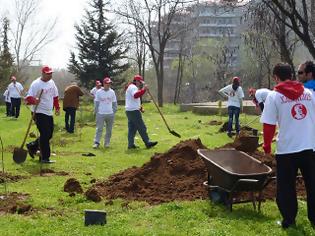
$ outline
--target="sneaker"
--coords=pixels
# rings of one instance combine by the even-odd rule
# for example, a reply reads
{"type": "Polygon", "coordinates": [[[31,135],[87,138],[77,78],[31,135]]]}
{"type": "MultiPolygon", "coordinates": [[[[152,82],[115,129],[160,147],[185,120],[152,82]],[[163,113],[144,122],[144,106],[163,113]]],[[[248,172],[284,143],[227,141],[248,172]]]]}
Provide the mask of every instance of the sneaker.
{"type": "Polygon", "coordinates": [[[128,145],[128,149],[135,149],[139,148],[139,146],[133,145],[129,146],[128,145]]]}
{"type": "Polygon", "coordinates": [[[50,164],[57,162],[54,160],[42,160],[41,163],[50,164]]]}
{"type": "Polygon", "coordinates": [[[295,222],[290,223],[285,221],[280,221],[280,220],[276,222],[277,224],[278,225],[282,227],[284,229],[288,229],[290,227],[295,227],[296,226],[295,222]]]}
{"type": "Polygon", "coordinates": [[[98,143],[94,143],[93,147],[94,149],[98,149],[99,148],[99,144],[98,143]]]}
{"type": "Polygon", "coordinates": [[[149,148],[153,147],[159,143],[156,141],[154,142],[148,142],[146,145],[147,148],[149,148]]]}

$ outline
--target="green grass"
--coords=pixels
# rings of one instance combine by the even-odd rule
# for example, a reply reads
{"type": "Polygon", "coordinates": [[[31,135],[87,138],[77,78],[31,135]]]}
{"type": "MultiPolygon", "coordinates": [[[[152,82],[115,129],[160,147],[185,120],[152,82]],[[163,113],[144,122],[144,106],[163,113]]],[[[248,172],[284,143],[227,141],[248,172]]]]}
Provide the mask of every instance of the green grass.
{"type": "MultiPolygon", "coordinates": [[[[124,112],[124,108],[120,106],[117,114],[110,148],[96,150],[92,149],[95,125],[91,106],[85,106],[77,112],[78,124],[85,124],[81,130],[78,126],[73,135],[65,133],[63,129],[63,114],[59,117],[55,117],[56,126],[52,144],[53,151],[57,153],[55,164],[49,166],[52,170],[69,172],[69,176],[59,176],[43,177],[39,176],[39,165],[37,160],[32,160],[28,157],[26,162],[21,165],[14,164],[12,158],[12,147],[21,145],[30,116],[29,112],[23,106],[21,117],[17,120],[13,120],[4,116],[4,107],[0,107],[0,133],[5,147],[4,158],[5,170],[11,174],[23,175],[29,177],[18,182],[6,184],[9,192],[30,193],[29,203],[36,209],[29,215],[5,214],[0,216],[0,235],[103,235],[250,235],[315,235],[307,219],[305,202],[299,200],[299,210],[296,229],[283,230],[274,223],[281,218],[274,200],[263,203],[261,213],[254,212],[251,204],[240,204],[233,206],[233,212],[229,212],[223,206],[213,205],[210,201],[174,202],[153,206],[143,202],[131,202],[126,209],[123,199],[113,200],[113,205],[106,205],[106,200],[96,203],[87,200],[81,195],[71,197],[63,191],[63,185],[68,178],[73,177],[79,180],[85,190],[89,187],[91,178],[106,179],[111,175],[132,166],[140,166],[148,161],[155,152],[163,153],[181,140],[199,137],[206,146],[210,148],[221,146],[230,141],[226,134],[214,134],[220,127],[206,125],[211,120],[222,120],[219,116],[198,116],[190,112],[180,113],[178,107],[171,105],[166,105],[161,109],[171,128],[181,135],[181,139],[176,138],[169,133],[153,104],[145,104],[144,118],[150,138],[160,143],[152,149],[145,149],[139,136],[136,141],[141,148],[135,151],[127,150],[127,122],[124,112]],[[84,227],[84,209],[101,209],[107,211],[107,225],[84,227]],[[80,154],[89,152],[95,153],[97,157],[85,157],[80,154]]],[[[241,114],[241,122],[246,123],[255,117],[241,114]]],[[[260,124],[256,122],[252,126],[260,129],[260,124]]],[[[0,192],[4,194],[4,185],[0,185],[0,192]]],[[[31,130],[37,134],[34,124],[31,130]]],[[[221,118],[225,121],[226,117],[221,118]]]]}

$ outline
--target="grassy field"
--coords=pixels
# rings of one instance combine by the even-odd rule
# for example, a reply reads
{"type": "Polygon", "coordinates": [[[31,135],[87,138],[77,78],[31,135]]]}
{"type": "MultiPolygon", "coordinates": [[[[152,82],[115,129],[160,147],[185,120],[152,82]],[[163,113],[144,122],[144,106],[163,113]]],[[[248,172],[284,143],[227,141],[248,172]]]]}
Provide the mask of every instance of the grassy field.
{"type": "MultiPolygon", "coordinates": [[[[21,175],[28,177],[15,183],[7,183],[7,191],[31,194],[27,201],[35,210],[28,215],[10,214],[0,214],[0,235],[94,235],[219,235],[315,235],[307,219],[305,202],[299,200],[299,211],[297,219],[297,225],[296,229],[282,230],[275,222],[281,218],[274,201],[263,203],[261,213],[254,212],[251,204],[238,204],[233,207],[233,212],[228,212],[224,207],[212,204],[209,200],[188,202],[175,202],[153,206],[143,202],[132,202],[126,209],[123,199],[114,200],[112,205],[106,205],[104,201],[97,203],[89,201],[82,195],[77,194],[74,198],[62,190],[66,180],[71,177],[78,179],[85,190],[90,186],[91,179],[105,179],[117,172],[132,166],[140,166],[148,161],[155,152],[163,153],[182,140],[199,137],[206,146],[210,148],[221,146],[230,141],[226,134],[214,134],[220,127],[206,125],[211,120],[226,120],[226,117],[208,116],[198,116],[190,112],[180,113],[178,107],[171,105],[165,105],[162,110],[172,129],[181,134],[183,138],[179,139],[169,134],[153,104],[145,104],[145,112],[144,117],[151,139],[160,143],[152,149],[145,149],[144,145],[138,136],[136,142],[141,148],[135,151],[127,151],[127,122],[124,112],[124,108],[120,106],[117,114],[110,148],[96,150],[92,149],[93,140],[95,129],[95,124],[91,106],[84,106],[77,114],[78,123],[85,124],[81,130],[78,126],[74,134],[67,134],[63,129],[64,113],[55,119],[56,126],[51,148],[57,155],[53,159],[57,162],[47,167],[56,171],[62,171],[69,172],[68,176],[39,176],[40,166],[37,160],[33,160],[28,156],[26,162],[21,165],[14,164],[12,158],[12,147],[21,145],[30,117],[28,110],[23,106],[21,117],[17,120],[11,119],[4,116],[4,107],[0,107],[0,132],[4,145],[4,163],[6,171],[13,175],[21,175]],[[84,209],[98,209],[107,211],[107,224],[103,226],[84,226],[84,209]],[[96,157],[84,157],[81,153],[93,152],[96,157]]],[[[254,117],[242,115],[240,120],[244,123],[248,122],[254,117]]],[[[260,128],[260,124],[257,122],[251,126],[260,128]]],[[[4,184],[0,188],[0,193],[4,194],[4,184]]],[[[34,124],[31,131],[37,133],[34,124]]]]}

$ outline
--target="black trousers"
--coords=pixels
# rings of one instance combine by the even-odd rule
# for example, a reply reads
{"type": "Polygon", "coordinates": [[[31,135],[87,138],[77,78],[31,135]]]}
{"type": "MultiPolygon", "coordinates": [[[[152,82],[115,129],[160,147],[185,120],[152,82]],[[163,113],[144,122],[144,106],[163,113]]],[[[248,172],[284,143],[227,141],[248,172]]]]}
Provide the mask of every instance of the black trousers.
{"type": "Polygon", "coordinates": [[[11,115],[16,117],[17,118],[19,117],[20,111],[21,102],[21,98],[15,98],[11,97],[10,100],[11,98],[11,115]]]}
{"type": "Polygon", "coordinates": [[[296,189],[296,178],[299,169],[303,177],[307,195],[307,206],[308,218],[311,223],[315,224],[315,153],[311,150],[306,150],[301,152],[289,154],[276,155],[277,167],[277,196],[276,201],[284,222],[290,224],[295,223],[295,219],[297,214],[298,208],[296,189]]]}
{"type": "Polygon", "coordinates": [[[73,133],[74,131],[75,122],[76,112],[76,108],[72,107],[68,107],[63,109],[65,112],[65,126],[66,130],[70,133],[73,133]],[[69,123],[69,119],[70,117],[70,121],[69,123]]]}
{"type": "Polygon", "coordinates": [[[52,138],[54,126],[53,121],[53,116],[49,116],[41,113],[37,113],[35,114],[36,124],[40,134],[40,137],[35,141],[39,142],[39,144],[41,155],[42,160],[49,160],[50,156],[50,139],[52,138]]]}
{"type": "Polygon", "coordinates": [[[11,116],[11,103],[10,102],[6,102],[6,116],[11,116]]]}

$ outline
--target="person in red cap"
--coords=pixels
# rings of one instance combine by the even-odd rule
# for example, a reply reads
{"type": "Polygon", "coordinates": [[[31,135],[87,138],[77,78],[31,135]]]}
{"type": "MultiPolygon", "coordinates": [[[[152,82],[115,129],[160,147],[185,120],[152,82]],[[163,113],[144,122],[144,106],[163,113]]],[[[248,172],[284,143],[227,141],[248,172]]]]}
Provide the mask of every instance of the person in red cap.
{"type": "Polygon", "coordinates": [[[8,86],[8,92],[10,96],[11,106],[11,108],[10,113],[12,117],[18,118],[20,113],[20,110],[22,93],[24,89],[21,83],[17,82],[17,80],[15,76],[11,76],[10,78],[11,82],[8,86]]]}
{"type": "Polygon", "coordinates": [[[74,133],[75,122],[76,112],[79,106],[79,98],[84,95],[84,94],[76,82],[73,82],[73,83],[66,87],[64,93],[63,105],[63,109],[65,112],[65,128],[68,133],[74,133]]]}
{"type": "Polygon", "coordinates": [[[94,87],[90,90],[90,94],[93,98],[94,104],[94,110],[95,108],[95,102],[96,92],[100,89],[102,88],[102,83],[98,80],[96,80],[95,83],[95,87],[94,87]]]}
{"type": "Polygon", "coordinates": [[[307,195],[307,204],[308,218],[313,227],[315,227],[315,158],[314,150],[315,148],[315,100],[310,90],[305,88],[302,83],[292,80],[292,70],[289,64],[283,63],[278,63],[273,70],[273,76],[277,84],[267,97],[260,122],[263,123],[263,131],[264,141],[263,148],[266,154],[270,154],[272,141],[276,128],[277,124],[279,128],[276,147],[277,185],[276,202],[282,216],[282,222],[279,222],[284,229],[295,225],[295,219],[297,214],[298,206],[296,191],[296,177],[299,169],[303,177],[307,195]]]}
{"type": "Polygon", "coordinates": [[[56,161],[50,160],[50,144],[49,142],[53,135],[54,124],[53,119],[53,107],[55,110],[55,114],[59,115],[60,108],[59,104],[58,95],[58,90],[52,78],[53,70],[47,66],[43,66],[41,72],[42,70],[42,76],[32,82],[28,91],[27,97],[25,98],[27,105],[33,105],[31,109],[33,113],[35,105],[38,105],[35,114],[35,121],[40,134],[40,137],[35,141],[27,144],[30,156],[34,158],[34,155],[39,147],[40,153],[40,159],[42,163],[52,163],[56,161]],[[39,100],[40,93],[41,95],[39,100]]]}
{"type": "Polygon", "coordinates": [[[226,86],[218,91],[221,95],[227,97],[228,99],[228,103],[227,101],[229,119],[228,122],[228,136],[232,138],[232,133],[233,117],[235,117],[235,128],[237,135],[238,135],[240,131],[239,116],[242,105],[242,100],[244,97],[244,93],[242,88],[240,85],[240,78],[238,77],[233,77],[232,82],[232,84],[226,86]]]}
{"type": "Polygon", "coordinates": [[[247,91],[249,92],[249,97],[252,98],[253,103],[257,106],[255,107],[259,107],[262,112],[264,108],[264,104],[268,95],[271,90],[270,90],[266,88],[257,89],[251,88],[247,91]]]}
{"type": "Polygon", "coordinates": [[[112,81],[109,77],[105,77],[103,81],[103,88],[97,90],[95,98],[95,103],[96,125],[96,132],[95,134],[93,148],[99,148],[101,138],[103,129],[105,122],[106,130],[104,141],[104,147],[107,148],[109,147],[112,133],[112,129],[114,121],[114,117],[117,110],[117,101],[115,93],[113,89],[111,89],[111,85],[112,81]]]}
{"type": "Polygon", "coordinates": [[[145,84],[141,90],[140,88],[144,83],[142,76],[138,75],[134,75],[133,82],[129,84],[126,90],[125,95],[125,103],[126,114],[128,121],[128,149],[132,149],[139,148],[134,144],[134,140],[137,130],[141,137],[147,148],[150,148],[156,145],[159,142],[151,142],[149,138],[147,133],[147,129],[142,118],[141,110],[141,103],[140,99],[145,93],[148,88],[145,84]]]}

